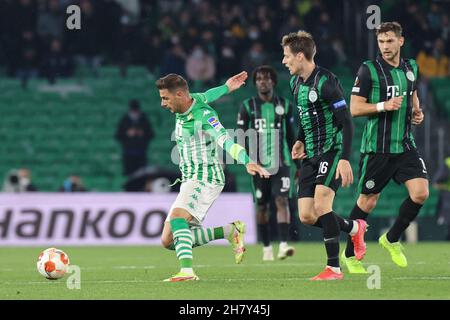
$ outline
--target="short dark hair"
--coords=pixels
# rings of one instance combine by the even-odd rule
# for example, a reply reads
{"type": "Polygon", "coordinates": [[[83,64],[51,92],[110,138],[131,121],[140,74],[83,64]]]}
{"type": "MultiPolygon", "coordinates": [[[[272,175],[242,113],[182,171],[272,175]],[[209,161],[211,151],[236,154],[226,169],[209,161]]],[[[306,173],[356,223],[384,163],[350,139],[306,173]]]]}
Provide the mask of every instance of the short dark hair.
{"type": "Polygon", "coordinates": [[[402,28],[400,24],[398,22],[394,21],[395,22],[384,22],[379,25],[376,29],[376,36],[378,36],[380,34],[385,33],[391,31],[398,37],[401,37],[402,35],[402,28]]]}
{"type": "Polygon", "coordinates": [[[283,36],[281,45],[284,47],[288,46],[292,53],[296,54],[302,52],[307,60],[310,61],[313,59],[316,53],[316,47],[315,43],[311,34],[305,31],[301,30],[296,33],[290,33],[287,35],[283,36]]]}
{"type": "Polygon", "coordinates": [[[166,89],[170,91],[173,91],[177,89],[181,89],[188,90],[188,85],[186,80],[181,76],[180,75],[171,73],[157,80],[156,83],[157,88],[160,90],[166,89]]]}
{"type": "Polygon", "coordinates": [[[277,74],[274,68],[268,65],[264,65],[257,67],[253,72],[253,84],[256,84],[256,78],[258,73],[268,74],[275,85],[277,84],[277,74]]]}

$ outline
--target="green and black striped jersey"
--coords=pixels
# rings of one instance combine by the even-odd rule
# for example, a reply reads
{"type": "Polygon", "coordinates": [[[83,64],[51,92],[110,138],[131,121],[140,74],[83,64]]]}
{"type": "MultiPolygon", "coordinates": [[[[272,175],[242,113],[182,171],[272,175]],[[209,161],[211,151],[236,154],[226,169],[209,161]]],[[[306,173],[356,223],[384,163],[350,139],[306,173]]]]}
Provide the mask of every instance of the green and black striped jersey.
{"type": "Polygon", "coordinates": [[[244,101],[239,111],[237,122],[238,128],[243,130],[254,129],[256,133],[254,139],[249,140],[249,155],[253,159],[257,159],[257,162],[267,168],[277,168],[281,165],[290,166],[292,162],[291,157],[291,150],[294,140],[294,135],[292,126],[294,121],[293,117],[292,106],[288,100],[282,97],[274,96],[271,102],[266,102],[262,100],[257,96],[244,101]]]}
{"type": "Polygon", "coordinates": [[[369,116],[363,132],[361,148],[361,153],[386,153],[394,154],[401,153],[416,148],[415,142],[411,130],[411,124],[413,109],[413,94],[417,89],[418,67],[415,60],[411,59],[400,59],[400,63],[398,67],[394,67],[389,64],[379,55],[375,60],[365,61],[359,69],[352,92],[352,95],[360,96],[366,98],[368,103],[374,104],[386,101],[396,96],[404,95],[400,109],[393,111],[383,112],[369,116]]]}
{"type": "Polygon", "coordinates": [[[297,106],[300,118],[300,130],[303,130],[305,147],[307,158],[311,158],[322,154],[330,150],[338,150],[342,149],[342,126],[338,124],[334,114],[337,112],[347,108],[342,88],[338,80],[334,74],[328,70],[317,66],[309,77],[305,82],[300,76],[293,76],[290,82],[290,86],[294,96],[294,100],[297,106]]]}

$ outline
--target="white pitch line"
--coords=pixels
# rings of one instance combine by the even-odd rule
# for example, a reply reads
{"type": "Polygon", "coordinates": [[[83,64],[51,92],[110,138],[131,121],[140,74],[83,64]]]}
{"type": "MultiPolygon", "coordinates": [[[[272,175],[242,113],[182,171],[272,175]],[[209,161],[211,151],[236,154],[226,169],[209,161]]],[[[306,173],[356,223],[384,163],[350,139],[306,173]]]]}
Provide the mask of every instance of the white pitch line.
{"type": "MultiPolygon", "coordinates": [[[[276,282],[285,281],[308,281],[311,277],[299,277],[295,278],[201,278],[200,282],[218,282],[216,281],[225,282],[269,282],[278,281],[276,282]]],[[[115,284],[138,283],[160,283],[163,279],[158,280],[82,280],[82,284],[84,283],[95,284],[115,284]]],[[[400,277],[388,278],[391,280],[409,281],[418,280],[450,280],[450,276],[441,276],[437,277],[400,277]]],[[[16,284],[35,285],[47,285],[50,283],[56,283],[43,280],[44,281],[16,281],[0,282],[1,285],[12,285],[16,284]]],[[[342,281],[347,282],[349,281],[354,282],[361,282],[365,280],[365,277],[356,277],[352,279],[345,279],[342,281]]]]}

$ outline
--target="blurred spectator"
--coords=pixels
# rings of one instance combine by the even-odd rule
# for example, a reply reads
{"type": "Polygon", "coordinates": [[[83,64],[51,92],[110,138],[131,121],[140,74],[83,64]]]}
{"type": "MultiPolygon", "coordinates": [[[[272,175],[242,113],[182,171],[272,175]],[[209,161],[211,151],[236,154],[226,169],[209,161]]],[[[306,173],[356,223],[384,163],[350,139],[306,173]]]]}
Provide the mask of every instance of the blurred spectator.
{"type": "Polygon", "coordinates": [[[55,38],[61,39],[63,34],[65,23],[64,17],[60,7],[59,0],[49,0],[46,4],[45,9],[41,11],[38,15],[37,20],[37,34],[44,39],[48,39],[55,38]]]}
{"type": "Polygon", "coordinates": [[[29,79],[34,78],[38,76],[39,66],[39,54],[40,44],[38,38],[33,30],[25,30],[22,34],[22,38],[20,43],[19,56],[19,62],[17,72],[17,76],[21,81],[22,87],[26,89],[29,79]]]}
{"type": "Polygon", "coordinates": [[[71,51],[74,55],[75,60],[77,63],[77,73],[82,77],[86,75],[87,71],[97,77],[98,75],[98,70],[101,65],[102,57],[100,54],[101,35],[99,33],[100,27],[97,13],[95,10],[95,6],[91,0],[80,0],[80,4],[82,19],[82,29],[67,33],[70,37],[68,41],[71,51]]]}
{"type": "Polygon", "coordinates": [[[7,175],[4,180],[2,192],[14,192],[16,193],[37,191],[37,188],[32,184],[31,177],[31,171],[25,168],[22,168],[17,170],[15,169],[11,170],[7,175]]]}
{"type": "Polygon", "coordinates": [[[426,48],[420,51],[416,59],[419,67],[420,75],[428,79],[438,77],[445,77],[449,76],[449,58],[445,52],[444,41],[439,38],[434,41],[433,45],[429,44],[426,48]]]}
{"type": "Polygon", "coordinates": [[[56,78],[63,77],[67,77],[71,75],[73,70],[73,65],[71,60],[69,56],[62,51],[62,42],[58,39],[53,39],[50,44],[50,50],[45,56],[44,60],[41,67],[41,72],[43,76],[47,78],[50,84],[54,84],[56,82],[56,78]]]}
{"type": "Polygon", "coordinates": [[[67,178],[63,183],[59,190],[61,192],[83,192],[87,191],[80,177],[75,175],[67,178]]]}
{"type": "MultiPolygon", "coordinates": [[[[362,5],[347,6],[345,16],[340,1],[310,0],[299,1],[293,0],[267,1],[255,0],[239,1],[185,0],[76,0],[0,0],[0,11],[2,15],[0,22],[0,63],[6,62],[8,75],[15,76],[19,74],[25,85],[29,78],[38,75],[33,68],[33,61],[45,56],[50,40],[56,38],[60,39],[63,46],[62,51],[74,59],[78,76],[89,74],[98,75],[98,69],[103,61],[120,66],[123,77],[130,64],[146,64],[152,73],[166,74],[172,72],[185,76],[186,52],[190,52],[197,43],[215,60],[217,80],[232,72],[222,64],[222,57],[226,58],[225,64],[231,66],[231,61],[239,69],[251,60],[249,48],[253,43],[261,43],[265,55],[269,58],[280,57],[280,41],[282,35],[304,29],[311,32],[316,39],[320,52],[332,52],[317,59],[319,64],[329,67],[336,63],[365,59],[364,50],[355,50],[354,35],[348,32],[348,26],[352,25],[354,18],[344,21],[345,17],[353,17],[360,12],[362,5]],[[65,9],[70,4],[77,4],[81,7],[82,21],[82,30],[69,31],[64,28],[65,9]],[[25,58],[22,34],[32,30],[37,36],[35,40],[46,45],[27,48],[25,58]]],[[[401,0],[382,5],[392,8],[392,12],[386,12],[386,17],[391,17],[402,24],[407,41],[405,49],[409,56],[416,56],[426,41],[433,41],[438,37],[444,40],[446,51],[450,50],[449,32],[448,1],[418,1],[401,0]]]]}
{"type": "Polygon", "coordinates": [[[437,206],[437,221],[439,225],[446,225],[448,229],[446,240],[450,240],[450,157],[447,157],[444,162],[435,175],[433,179],[433,185],[439,192],[439,198],[437,206]]]}
{"type": "Polygon", "coordinates": [[[216,70],[214,61],[212,57],[207,53],[205,51],[200,45],[195,45],[191,53],[188,57],[186,63],[186,72],[189,80],[202,84],[211,85],[213,78],[214,80],[216,70]]]}
{"type": "Polygon", "coordinates": [[[264,50],[264,48],[261,42],[256,42],[251,45],[251,46],[248,52],[244,56],[242,65],[244,70],[250,73],[253,70],[258,66],[263,65],[268,63],[268,59],[267,55],[264,50]]]}
{"type": "Polygon", "coordinates": [[[147,165],[147,150],[149,142],[153,139],[154,135],[151,125],[146,115],[141,110],[139,101],[133,99],[129,101],[129,112],[123,116],[119,122],[115,137],[122,146],[123,173],[128,176],[137,170],[147,165]]]}
{"type": "Polygon", "coordinates": [[[172,47],[168,53],[163,54],[164,57],[161,66],[160,72],[162,76],[166,75],[170,73],[175,73],[180,75],[184,77],[186,76],[185,69],[185,54],[181,45],[177,44],[172,47]]]}

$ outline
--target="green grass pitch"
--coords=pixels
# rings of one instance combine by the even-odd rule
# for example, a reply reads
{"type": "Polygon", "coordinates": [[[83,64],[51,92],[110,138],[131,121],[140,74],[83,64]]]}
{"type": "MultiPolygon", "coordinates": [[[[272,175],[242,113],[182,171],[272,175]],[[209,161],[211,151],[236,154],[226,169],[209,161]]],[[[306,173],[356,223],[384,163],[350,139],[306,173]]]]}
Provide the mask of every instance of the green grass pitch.
{"type": "Polygon", "coordinates": [[[42,248],[0,248],[0,299],[193,299],[215,299],[219,300],[256,299],[398,299],[450,299],[450,243],[427,243],[405,245],[409,265],[403,270],[392,263],[387,253],[375,243],[368,243],[368,251],[364,261],[366,265],[378,265],[381,272],[381,289],[368,289],[367,284],[368,275],[351,275],[346,273],[343,281],[323,282],[307,281],[323,269],[325,261],[325,251],[321,243],[296,243],[296,256],[283,261],[261,262],[262,246],[249,246],[244,262],[239,265],[235,265],[230,246],[207,246],[194,249],[195,269],[201,281],[181,283],[163,283],[161,280],[178,271],[178,265],[174,252],[154,246],[144,247],[59,247],[68,253],[72,264],[77,265],[81,268],[81,290],[69,290],[65,284],[69,275],[56,281],[49,281],[39,275],[36,269],[36,258],[42,248]]]}

